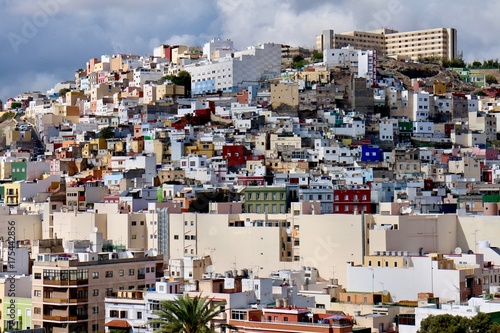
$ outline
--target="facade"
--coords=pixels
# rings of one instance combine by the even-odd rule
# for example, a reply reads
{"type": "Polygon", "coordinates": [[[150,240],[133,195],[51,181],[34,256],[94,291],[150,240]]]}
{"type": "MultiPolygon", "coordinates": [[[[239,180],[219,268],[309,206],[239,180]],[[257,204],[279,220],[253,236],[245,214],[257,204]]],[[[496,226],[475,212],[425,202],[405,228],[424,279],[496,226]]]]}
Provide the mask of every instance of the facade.
{"type": "Polygon", "coordinates": [[[246,88],[250,85],[258,85],[265,80],[269,78],[277,77],[281,71],[281,45],[277,44],[266,43],[254,47],[250,47],[245,50],[231,53],[222,58],[212,61],[201,61],[198,63],[187,65],[183,68],[191,74],[191,90],[193,95],[200,95],[209,93],[224,92],[236,92],[242,88],[246,88]]]}
{"type": "Polygon", "coordinates": [[[395,30],[387,29],[383,29],[371,31],[353,31],[333,35],[333,48],[339,48],[347,46],[351,46],[358,49],[365,50],[372,49],[384,55],[405,59],[419,60],[419,58],[430,57],[441,59],[454,59],[458,57],[457,46],[457,33],[456,29],[450,28],[437,28],[415,31],[399,32],[395,30]]]}
{"type": "Polygon", "coordinates": [[[242,191],[245,198],[244,208],[245,212],[252,213],[270,213],[274,214],[279,213],[285,213],[287,210],[287,200],[286,187],[268,186],[261,187],[257,186],[248,186],[242,191]]]}
{"type": "Polygon", "coordinates": [[[368,213],[372,213],[371,196],[371,190],[369,186],[364,185],[358,185],[356,186],[351,186],[343,188],[338,188],[334,189],[334,213],[337,214],[368,213]]]}
{"type": "MultiPolygon", "coordinates": [[[[232,309],[230,315],[229,324],[236,327],[238,331],[248,333],[257,331],[268,333],[275,333],[284,332],[288,333],[297,332],[345,333],[352,332],[352,318],[344,315],[318,314],[311,313],[309,309],[305,308],[275,307],[277,308],[251,309],[232,309]]],[[[366,332],[362,330],[358,332],[366,332]]],[[[365,331],[370,333],[370,330],[365,331]]]]}
{"type": "Polygon", "coordinates": [[[148,288],[155,285],[156,280],[163,275],[163,256],[145,256],[146,252],[135,251],[115,253],[44,254],[39,254],[33,266],[33,318],[33,328],[44,328],[49,332],[72,332],[76,331],[97,332],[102,332],[104,328],[105,313],[104,308],[104,298],[115,294],[120,290],[148,288]]]}

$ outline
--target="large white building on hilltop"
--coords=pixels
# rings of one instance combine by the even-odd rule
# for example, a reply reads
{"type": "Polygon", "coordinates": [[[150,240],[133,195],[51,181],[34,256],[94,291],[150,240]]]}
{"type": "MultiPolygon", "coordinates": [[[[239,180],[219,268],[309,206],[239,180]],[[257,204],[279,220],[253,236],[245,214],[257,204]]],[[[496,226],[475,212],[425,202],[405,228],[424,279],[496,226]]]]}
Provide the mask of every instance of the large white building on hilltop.
{"type": "Polygon", "coordinates": [[[279,76],[281,69],[281,44],[267,43],[256,46],[249,47],[245,50],[232,53],[213,61],[206,60],[185,66],[184,69],[190,73],[191,77],[191,87],[193,95],[200,95],[208,93],[215,93],[219,91],[226,92],[233,92],[242,87],[247,87],[250,85],[257,85],[267,79],[279,76]]]}

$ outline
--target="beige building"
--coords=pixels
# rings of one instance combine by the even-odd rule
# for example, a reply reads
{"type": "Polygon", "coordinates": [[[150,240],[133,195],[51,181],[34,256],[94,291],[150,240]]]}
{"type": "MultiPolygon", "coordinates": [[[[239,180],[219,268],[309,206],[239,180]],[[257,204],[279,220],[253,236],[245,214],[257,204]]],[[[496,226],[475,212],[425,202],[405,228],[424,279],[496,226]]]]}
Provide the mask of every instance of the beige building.
{"type": "MultiPolygon", "coordinates": [[[[372,49],[383,55],[392,56],[399,58],[417,60],[421,57],[433,57],[447,59],[453,59],[458,57],[457,46],[457,33],[456,29],[450,28],[435,28],[415,31],[400,32],[390,29],[383,29],[371,31],[352,31],[339,34],[333,34],[332,41],[332,48],[340,49],[342,47],[351,46],[357,49],[365,50],[372,49]]],[[[325,31],[323,34],[316,37],[317,48],[324,44],[325,31]]]]}
{"type": "Polygon", "coordinates": [[[278,82],[280,83],[271,84],[271,105],[274,109],[282,105],[282,104],[293,107],[298,107],[299,103],[299,95],[298,84],[295,82],[278,82]]]}
{"type": "Polygon", "coordinates": [[[450,158],[448,162],[449,173],[463,175],[464,178],[468,179],[475,178],[478,182],[481,178],[481,166],[479,161],[473,157],[469,156],[464,156],[462,157],[458,157],[450,158]]]}
{"type": "MultiPolygon", "coordinates": [[[[290,148],[295,148],[300,149],[301,147],[301,137],[297,135],[291,136],[283,136],[276,134],[271,134],[270,139],[270,150],[281,150],[285,149],[286,150],[290,148]]],[[[272,157],[270,158],[276,158],[276,156],[272,157]]]]}
{"type": "Polygon", "coordinates": [[[266,276],[276,269],[299,269],[303,266],[316,267],[322,276],[329,277],[333,274],[338,277],[340,283],[344,282],[346,260],[362,260],[363,243],[362,238],[362,215],[302,215],[299,208],[298,215],[283,214],[207,214],[187,213],[170,215],[170,226],[169,237],[171,258],[181,258],[185,256],[200,257],[210,255],[217,272],[226,270],[247,268],[252,270],[258,276],[266,276]]]}
{"type": "Polygon", "coordinates": [[[145,252],[137,251],[126,251],[124,252],[83,253],[73,254],[39,254],[33,266],[32,296],[33,312],[32,319],[34,328],[44,328],[48,332],[57,333],[84,332],[103,332],[105,319],[104,298],[115,295],[120,290],[144,289],[155,285],[157,278],[163,277],[163,256],[147,256],[145,252]]]}

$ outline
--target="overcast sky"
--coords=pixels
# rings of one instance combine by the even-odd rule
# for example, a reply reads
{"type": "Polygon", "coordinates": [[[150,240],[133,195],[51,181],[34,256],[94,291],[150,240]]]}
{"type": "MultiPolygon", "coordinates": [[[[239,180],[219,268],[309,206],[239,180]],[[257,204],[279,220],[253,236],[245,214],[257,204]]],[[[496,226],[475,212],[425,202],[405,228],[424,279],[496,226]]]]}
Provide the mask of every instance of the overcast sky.
{"type": "Polygon", "coordinates": [[[477,1],[463,0],[426,0],[409,2],[404,0],[184,0],[177,1],[165,0],[0,0],[0,97],[3,101],[24,91],[33,90],[45,91],[53,87],[56,82],[73,79],[74,70],[84,67],[88,59],[102,54],[131,53],[142,55],[152,54],[152,49],[162,43],[171,43],[202,46],[206,42],[215,37],[232,39],[238,49],[261,42],[272,42],[309,47],[315,47],[315,36],[325,29],[332,29],[337,32],[372,29],[386,27],[401,31],[443,27],[452,27],[458,30],[458,50],[463,52],[466,62],[500,57],[500,44],[495,37],[500,30],[500,21],[497,17],[500,12],[500,1],[492,0],[477,1]]]}

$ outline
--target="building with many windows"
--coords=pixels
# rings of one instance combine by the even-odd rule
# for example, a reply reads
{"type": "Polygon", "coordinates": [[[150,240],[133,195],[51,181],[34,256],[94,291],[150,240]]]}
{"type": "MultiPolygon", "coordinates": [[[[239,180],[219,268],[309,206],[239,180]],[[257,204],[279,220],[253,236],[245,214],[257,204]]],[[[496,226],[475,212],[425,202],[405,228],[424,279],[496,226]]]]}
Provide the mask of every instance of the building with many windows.
{"type": "Polygon", "coordinates": [[[105,313],[104,308],[104,297],[114,296],[120,290],[140,290],[154,286],[157,279],[163,276],[163,255],[152,256],[143,251],[122,251],[124,252],[39,254],[33,266],[32,297],[33,310],[32,319],[34,328],[43,328],[48,332],[55,333],[84,332],[102,332],[104,328],[105,313]]]}
{"type": "Polygon", "coordinates": [[[285,213],[287,209],[287,202],[286,187],[278,186],[267,186],[263,187],[259,186],[247,186],[243,191],[245,199],[244,208],[247,213],[285,213]]]}
{"type": "Polygon", "coordinates": [[[319,51],[323,51],[328,46],[339,49],[348,46],[363,50],[375,50],[382,55],[393,56],[400,58],[416,60],[422,57],[430,57],[448,59],[452,59],[457,58],[458,54],[457,49],[457,31],[453,28],[435,28],[415,31],[400,32],[390,29],[382,29],[371,31],[353,31],[337,34],[333,34],[332,30],[324,30],[321,35],[316,37],[316,43],[319,51]]]}
{"type": "Polygon", "coordinates": [[[191,77],[191,89],[193,95],[201,95],[209,93],[224,92],[235,92],[244,87],[246,88],[250,85],[257,85],[271,78],[279,76],[281,69],[281,44],[267,43],[250,47],[242,51],[233,52],[212,61],[205,60],[184,66],[184,69],[190,73],[191,77]]]}

